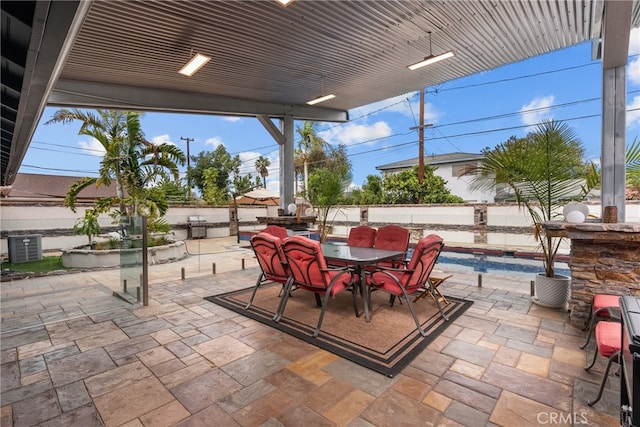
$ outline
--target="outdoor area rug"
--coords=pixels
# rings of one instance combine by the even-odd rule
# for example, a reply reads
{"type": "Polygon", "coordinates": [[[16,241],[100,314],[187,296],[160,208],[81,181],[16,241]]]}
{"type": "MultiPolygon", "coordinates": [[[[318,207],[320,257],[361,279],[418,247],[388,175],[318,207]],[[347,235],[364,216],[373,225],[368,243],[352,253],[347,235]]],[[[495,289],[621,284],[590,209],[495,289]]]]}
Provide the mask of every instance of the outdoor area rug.
{"type": "MultiPolygon", "coordinates": [[[[365,322],[364,314],[357,318],[353,310],[351,293],[347,291],[339,294],[329,300],[320,333],[316,339],[312,337],[321,310],[316,304],[314,294],[304,290],[297,290],[292,292],[281,320],[278,324],[272,320],[280,300],[279,294],[282,288],[280,284],[268,284],[260,286],[250,310],[245,309],[254,287],[207,297],[205,299],[296,337],[335,354],[390,377],[394,376],[410,363],[421,351],[471,306],[473,302],[446,296],[450,303],[443,308],[449,320],[445,322],[432,299],[428,296],[417,301],[414,306],[427,336],[423,338],[417,330],[415,323],[405,302],[401,304],[397,299],[393,307],[389,305],[389,294],[375,291],[372,295],[372,319],[370,323],[365,322]]],[[[357,300],[361,313],[363,308],[359,295],[357,300]]]]}

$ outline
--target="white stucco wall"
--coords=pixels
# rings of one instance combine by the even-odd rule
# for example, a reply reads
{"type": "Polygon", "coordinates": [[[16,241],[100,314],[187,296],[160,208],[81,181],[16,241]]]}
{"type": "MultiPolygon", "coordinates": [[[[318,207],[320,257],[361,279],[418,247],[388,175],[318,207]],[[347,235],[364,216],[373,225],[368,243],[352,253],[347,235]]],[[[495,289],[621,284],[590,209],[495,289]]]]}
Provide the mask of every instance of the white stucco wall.
{"type": "MultiPolygon", "coordinates": [[[[412,224],[413,229],[423,224],[422,230],[416,231],[424,235],[435,233],[441,235],[449,245],[474,244],[474,234],[473,230],[461,230],[455,228],[472,228],[474,224],[474,205],[427,205],[423,206],[367,206],[369,224],[381,223],[412,224]]],[[[42,238],[42,247],[44,251],[74,248],[87,242],[86,236],[73,234],[73,226],[78,219],[84,216],[84,208],[79,208],[76,214],[63,206],[39,206],[33,205],[21,206],[0,204],[0,229],[5,235],[46,233],[47,230],[56,230],[59,235],[42,238]]],[[[526,213],[514,205],[490,205],[487,208],[486,222],[489,227],[513,227],[521,231],[516,233],[504,232],[492,232],[487,234],[487,245],[507,248],[518,247],[536,251],[537,244],[532,234],[521,232],[523,227],[530,227],[532,222],[526,213]]],[[[171,225],[186,225],[189,216],[202,216],[207,222],[216,226],[207,228],[207,238],[229,236],[230,207],[171,207],[165,217],[171,225]]],[[[345,206],[331,211],[330,215],[336,222],[333,231],[334,235],[347,237],[350,228],[360,224],[360,206],[345,206]]],[[[239,220],[247,225],[241,226],[241,231],[259,231],[266,225],[257,223],[256,217],[267,216],[267,208],[262,206],[238,208],[239,220]]],[[[640,222],[640,203],[634,202],[626,205],[626,214],[627,222],[640,222]]],[[[174,239],[179,240],[187,239],[187,229],[174,228],[174,239]]],[[[601,208],[599,204],[589,203],[589,209],[593,217],[600,217],[601,208]]],[[[101,215],[99,220],[102,227],[113,227],[112,219],[107,215],[101,215]]],[[[0,240],[0,254],[8,254],[7,239],[0,240]]],[[[568,244],[563,247],[562,252],[568,251],[568,244]]]]}

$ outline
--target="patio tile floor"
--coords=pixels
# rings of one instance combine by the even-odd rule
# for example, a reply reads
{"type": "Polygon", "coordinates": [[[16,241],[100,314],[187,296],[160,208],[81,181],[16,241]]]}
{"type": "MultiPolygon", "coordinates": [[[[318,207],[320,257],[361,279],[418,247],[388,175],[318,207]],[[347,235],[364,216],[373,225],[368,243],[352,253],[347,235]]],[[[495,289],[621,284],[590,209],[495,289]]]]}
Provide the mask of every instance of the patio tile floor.
{"type": "Polygon", "coordinates": [[[120,282],[117,269],[2,282],[0,426],[301,426],[496,425],[500,426],[571,425],[618,426],[619,377],[611,376],[603,399],[592,409],[585,402],[595,396],[605,363],[601,359],[590,373],[582,368],[594,349],[579,350],[584,333],[568,324],[566,312],[531,305],[527,281],[485,275],[480,289],[473,274],[456,273],[440,289],[446,294],[474,300],[475,304],[398,375],[391,379],[202,299],[206,296],[253,285],[259,272],[250,252],[230,239],[209,239],[216,245],[204,256],[150,268],[150,306],[129,303],[111,295],[120,282]],[[216,262],[217,274],[211,274],[211,262],[216,262]],[[181,268],[185,269],[187,277],[181,280],[181,268]]]}

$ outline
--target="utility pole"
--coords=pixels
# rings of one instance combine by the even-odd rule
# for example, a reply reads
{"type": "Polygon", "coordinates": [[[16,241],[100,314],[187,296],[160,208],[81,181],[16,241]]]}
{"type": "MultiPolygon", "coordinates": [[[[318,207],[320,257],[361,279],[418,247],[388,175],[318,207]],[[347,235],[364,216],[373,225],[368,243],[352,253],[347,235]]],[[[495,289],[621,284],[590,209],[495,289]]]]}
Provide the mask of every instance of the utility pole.
{"type": "Polygon", "coordinates": [[[189,144],[195,140],[192,138],[184,137],[180,137],[180,139],[186,142],[187,152],[187,174],[188,200],[190,200],[191,193],[190,174],[189,176],[190,168],[190,148],[189,144]]]}
{"type": "MultiPolygon", "coordinates": [[[[420,103],[419,114],[420,124],[419,126],[410,128],[410,130],[419,129],[419,152],[418,175],[418,182],[421,187],[424,179],[424,128],[432,126],[434,124],[424,124],[424,88],[420,88],[420,103]]],[[[422,193],[419,197],[419,203],[423,203],[423,198],[422,193]]]]}

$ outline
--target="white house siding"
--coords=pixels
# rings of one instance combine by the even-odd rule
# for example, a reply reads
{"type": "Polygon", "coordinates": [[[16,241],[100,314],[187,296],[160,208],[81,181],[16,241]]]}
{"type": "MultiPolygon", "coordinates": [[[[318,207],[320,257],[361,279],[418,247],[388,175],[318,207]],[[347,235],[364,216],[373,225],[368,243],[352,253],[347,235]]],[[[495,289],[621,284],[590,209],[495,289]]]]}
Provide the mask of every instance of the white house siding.
{"type": "Polygon", "coordinates": [[[470,203],[479,202],[485,203],[494,201],[494,192],[489,192],[477,190],[471,190],[470,186],[471,178],[470,176],[461,176],[463,177],[454,176],[453,171],[454,167],[458,164],[448,164],[435,166],[434,174],[443,178],[447,182],[446,186],[450,191],[451,193],[460,197],[466,202],[470,203]]]}
{"type": "Polygon", "coordinates": [[[368,207],[368,222],[373,223],[424,224],[451,224],[474,225],[474,210],[473,206],[459,205],[424,205],[422,206],[398,206],[392,207],[390,206],[368,207]]]}

